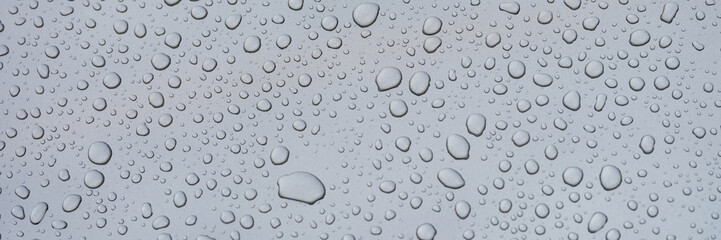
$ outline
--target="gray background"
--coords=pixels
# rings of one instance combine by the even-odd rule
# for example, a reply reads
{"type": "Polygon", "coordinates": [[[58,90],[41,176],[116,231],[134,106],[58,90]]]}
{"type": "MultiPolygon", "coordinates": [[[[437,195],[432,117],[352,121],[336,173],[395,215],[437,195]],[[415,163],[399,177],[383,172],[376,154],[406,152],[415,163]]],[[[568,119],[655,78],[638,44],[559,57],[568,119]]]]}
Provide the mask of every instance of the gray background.
{"type": "Polygon", "coordinates": [[[665,1],[585,1],[574,11],[561,1],[521,1],[518,15],[499,10],[500,1],[438,1],[376,1],[380,8],[376,22],[364,29],[353,22],[353,9],[362,2],[306,0],[301,11],[290,10],[286,1],[182,1],[173,7],[159,1],[3,1],[0,5],[0,127],[5,131],[0,136],[0,235],[2,239],[153,239],[166,232],[174,239],[232,239],[237,233],[243,239],[343,239],[417,239],[416,228],[428,222],[437,230],[436,239],[487,239],[605,239],[610,231],[619,231],[622,239],[711,239],[719,237],[720,151],[718,133],[721,102],[718,83],[718,5],[712,1],[676,1],[680,9],[671,23],[660,21],[665,1]],[[312,205],[279,197],[277,179],[296,170],[311,173],[324,183],[325,197],[312,205]],[[442,20],[441,45],[434,53],[424,52],[423,22],[431,16],[442,20]],[[379,93],[374,79],[383,67],[398,67],[404,76],[399,87],[379,93]],[[470,159],[454,160],[446,150],[446,137],[459,133],[470,142],[470,159]],[[606,164],[620,168],[624,182],[615,190],[605,191],[598,175],[606,164]],[[88,158],[88,146],[102,140],[112,148],[112,158],[107,165],[93,164],[88,158]],[[439,169],[454,168],[465,178],[465,185],[458,189],[445,188],[436,177],[439,169]],[[409,92],[409,78],[419,70],[431,75],[430,90],[420,97],[409,92]],[[486,130],[479,138],[467,132],[465,120],[473,112],[486,116],[486,130]],[[562,172],[573,165],[583,170],[584,179],[576,188],[563,183],[562,172]],[[277,166],[270,162],[270,150],[281,145],[291,150],[288,162],[277,166]],[[99,188],[89,189],[82,179],[90,169],[102,172],[106,180],[99,188]],[[573,89],[581,94],[581,109],[572,112],[562,104],[563,96],[573,89]],[[61,202],[71,193],[83,196],[78,210],[64,213],[61,202]],[[587,229],[593,213],[603,212],[609,220],[596,234],[587,229]],[[628,40],[634,30],[647,30],[651,40],[643,46],[632,46],[628,40]],[[594,60],[604,64],[604,74],[592,80],[584,72],[585,65],[594,60]],[[405,101],[409,113],[399,118],[390,115],[389,102],[398,99],[405,101]],[[259,36],[262,46],[255,54],[243,51],[243,43],[248,36],[259,36]],[[169,68],[156,71],[150,59],[160,52],[172,59],[169,68]],[[50,206],[37,226],[29,220],[35,206],[43,201],[50,206]],[[512,79],[506,66],[517,59],[527,68],[523,77],[512,79]],[[112,90],[103,85],[103,77],[112,71],[122,77],[122,83],[112,90]],[[460,220],[453,207],[462,200],[471,204],[470,217],[460,220]],[[645,155],[638,145],[645,134],[655,138],[654,152],[645,155]],[[554,76],[552,85],[544,88],[532,83],[536,72],[554,76]],[[519,131],[528,131],[531,141],[518,148],[510,138],[519,131]],[[231,31],[223,24],[230,14],[242,14],[241,26],[231,31]],[[333,32],[322,29],[321,18],[334,15],[340,21],[333,32]],[[178,49],[164,45],[166,36],[177,31],[183,37],[178,49]],[[154,91],[164,95],[164,106],[154,109],[147,98],[154,91]],[[395,148],[395,140],[406,135],[412,143],[408,153],[395,148]],[[585,30],[580,23],[590,16],[601,20],[595,31],[585,30]],[[293,38],[288,48],[280,50],[274,42],[283,33],[293,38]],[[628,87],[631,77],[642,77],[646,85],[640,92],[628,87]],[[242,215],[250,215],[256,220],[252,229],[243,229],[238,222],[242,215]],[[671,84],[665,91],[654,88],[654,78],[666,76],[671,84]],[[163,215],[171,221],[167,228],[154,230],[151,223],[163,215]],[[175,193],[185,192],[188,204],[179,208],[172,203],[175,193]],[[609,97],[604,109],[596,112],[593,106],[599,93],[609,97]],[[540,165],[538,173],[529,175],[523,165],[532,158],[540,165]],[[546,203],[551,213],[544,219],[534,213],[537,205],[546,203]],[[559,149],[556,160],[547,160],[543,150],[552,145],[559,149]],[[378,188],[382,181],[396,182],[395,192],[385,193],[378,188]],[[205,7],[208,16],[200,20],[191,17],[192,8],[205,7]],[[536,20],[541,11],[553,13],[553,21],[543,25],[536,20]],[[561,37],[568,28],[576,31],[577,39],[569,45],[561,37]],[[232,211],[237,219],[228,225],[219,220],[222,212],[232,211]],[[426,147],[433,151],[433,160],[424,163],[418,153],[426,147]],[[311,86],[301,87],[297,79],[303,73],[313,76],[311,86]],[[500,45],[486,46],[486,36],[500,34],[500,45]],[[339,49],[328,48],[327,41],[335,36],[343,40],[339,49]],[[170,87],[167,80],[176,74],[183,81],[179,88],[170,87]],[[208,73],[202,66],[207,59],[217,60],[217,67],[208,73]],[[142,204],[151,203],[153,216],[142,218],[142,204]],[[128,32],[118,34],[112,25],[127,21],[128,32]],[[498,210],[503,199],[513,202],[508,214],[498,210]],[[533,106],[522,114],[516,105],[527,99],[533,106]],[[263,112],[255,106],[265,98],[273,107],[263,112]],[[665,66],[669,58],[677,58],[681,65],[674,70],[665,66]],[[158,123],[165,113],[174,119],[168,128],[158,123]],[[24,220],[11,215],[16,205],[24,208],[24,220]],[[565,56],[573,60],[570,68],[559,67],[558,61],[565,56]],[[275,62],[276,69],[269,74],[261,67],[268,61],[275,62]],[[148,32],[142,39],[133,32],[142,23],[148,32]],[[31,192],[26,200],[15,193],[24,186],[31,192]],[[100,112],[92,106],[102,98],[108,106],[100,112]],[[195,186],[185,182],[190,173],[201,179],[195,186]],[[56,59],[45,54],[53,45],[60,50],[56,59]],[[567,122],[565,131],[553,126],[557,118],[567,122]],[[659,42],[664,35],[674,40],[664,49],[659,42]],[[410,206],[415,196],[424,201],[417,210],[410,206]],[[308,125],[302,132],[292,128],[298,120],[308,125]],[[549,103],[541,107],[536,101],[539,96],[548,96],[549,103]],[[506,159],[513,167],[504,173],[499,166],[506,159]],[[423,177],[419,185],[409,180],[414,172],[423,177]],[[165,149],[169,138],[178,141],[174,150],[165,149]],[[241,82],[243,73],[254,76],[251,84],[241,82]],[[695,128],[705,128],[705,137],[694,136],[695,128]],[[184,224],[190,215],[198,218],[194,226],[184,224]],[[467,69],[460,64],[465,56],[473,61],[467,69]],[[68,223],[65,229],[52,228],[59,220],[68,223]],[[65,182],[58,177],[66,169],[71,177],[65,182]],[[489,58],[495,59],[495,68],[483,67],[489,58]],[[657,207],[659,214],[652,218],[646,209],[657,207]],[[93,66],[93,59],[104,58],[105,65],[93,66]],[[50,70],[47,78],[40,77],[44,64],[50,70]],[[618,87],[607,87],[607,79],[616,79],[618,87]],[[635,212],[626,206],[632,200],[639,205],[635,212]],[[240,108],[238,115],[229,110],[232,104],[240,108]],[[383,123],[392,126],[389,133],[382,131],[383,123]],[[385,220],[389,211],[395,212],[395,219],[385,220]],[[323,96],[319,104],[313,105],[314,96],[323,96]],[[632,124],[621,125],[623,119],[633,118],[632,124]],[[570,201],[573,194],[581,194],[578,202],[570,201]],[[444,101],[443,107],[431,107],[438,100],[444,101]],[[42,138],[32,138],[41,127],[42,138]],[[172,171],[160,170],[170,162],[172,171]],[[554,188],[549,196],[542,188],[554,188]],[[479,185],[489,189],[481,195],[479,185]],[[625,97],[629,104],[616,104],[625,97]],[[150,134],[141,134],[145,124],[150,134]],[[503,188],[493,186],[502,179],[503,188]]]}

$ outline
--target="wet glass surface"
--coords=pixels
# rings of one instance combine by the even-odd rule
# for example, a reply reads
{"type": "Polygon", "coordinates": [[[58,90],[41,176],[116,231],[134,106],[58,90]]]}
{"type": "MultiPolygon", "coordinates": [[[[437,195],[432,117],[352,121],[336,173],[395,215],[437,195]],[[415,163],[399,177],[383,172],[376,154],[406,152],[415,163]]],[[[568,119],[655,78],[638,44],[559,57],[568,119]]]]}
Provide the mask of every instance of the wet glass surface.
{"type": "Polygon", "coordinates": [[[684,1],[573,0],[494,1],[488,0],[433,1],[233,0],[5,0],[0,7],[0,239],[345,239],[716,239],[721,237],[721,142],[721,92],[719,80],[719,4],[714,0],[684,1]]]}

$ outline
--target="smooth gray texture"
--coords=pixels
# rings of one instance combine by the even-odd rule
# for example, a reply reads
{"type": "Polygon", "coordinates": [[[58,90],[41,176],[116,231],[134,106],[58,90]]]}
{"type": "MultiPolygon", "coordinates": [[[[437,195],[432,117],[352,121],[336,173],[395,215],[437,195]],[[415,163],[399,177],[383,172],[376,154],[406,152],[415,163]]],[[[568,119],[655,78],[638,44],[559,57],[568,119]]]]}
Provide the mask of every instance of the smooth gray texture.
{"type": "Polygon", "coordinates": [[[719,5],[714,0],[692,1],[566,0],[505,1],[477,0],[444,1],[186,0],[6,0],[0,7],[0,239],[571,239],[718,239],[721,235],[721,173],[719,53],[719,5]]]}

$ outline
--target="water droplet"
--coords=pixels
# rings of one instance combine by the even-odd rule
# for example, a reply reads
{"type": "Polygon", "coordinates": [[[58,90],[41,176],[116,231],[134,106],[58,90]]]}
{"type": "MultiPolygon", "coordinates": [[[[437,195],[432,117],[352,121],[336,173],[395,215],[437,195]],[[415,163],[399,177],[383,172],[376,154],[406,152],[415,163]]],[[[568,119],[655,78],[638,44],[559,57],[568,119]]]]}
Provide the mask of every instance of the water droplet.
{"type": "Polygon", "coordinates": [[[353,19],[356,24],[363,28],[368,27],[374,23],[377,19],[379,13],[380,7],[378,4],[372,3],[362,3],[355,7],[352,14],[353,19]]]}
{"type": "Polygon", "coordinates": [[[470,145],[466,138],[460,135],[456,134],[450,134],[446,139],[446,147],[448,152],[454,159],[459,160],[464,160],[469,158],[470,145]]]}
{"type": "Polygon", "coordinates": [[[465,185],[465,181],[463,177],[456,170],[449,168],[444,168],[438,171],[437,177],[438,179],[445,187],[453,189],[457,189],[462,187],[465,185]]]}
{"type": "Polygon", "coordinates": [[[600,230],[604,227],[608,220],[607,215],[601,212],[595,212],[591,217],[588,223],[588,230],[590,233],[594,233],[599,231],[600,230]]]}
{"type": "Polygon", "coordinates": [[[607,191],[613,190],[620,186],[622,179],[621,171],[616,166],[610,165],[605,165],[601,170],[599,179],[603,188],[607,191]]]}
{"type": "Polygon", "coordinates": [[[278,188],[278,195],[282,198],[298,201],[309,204],[313,204],[325,196],[325,187],[321,181],[314,175],[310,173],[297,171],[280,177],[277,182],[278,188]]]}
{"type": "Polygon", "coordinates": [[[89,188],[94,189],[99,187],[104,183],[105,179],[104,175],[99,171],[95,170],[91,170],[87,172],[86,173],[84,177],[84,184],[89,188]]]}
{"type": "Polygon", "coordinates": [[[416,230],[416,236],[417,236],[419,240],[432,240],[436,237],[437,231],[435,227],[429,223],[425,223],[420,225],[419,225],[416,230]]]}
{"type": "Polygon", "coordinates": [[[112,150],[109,145],[105,142],[101,141],[93,142],[88,149],[88,159],[93,163],[99,165],[104,165],[108,163],[112,156],[112,150]]]}

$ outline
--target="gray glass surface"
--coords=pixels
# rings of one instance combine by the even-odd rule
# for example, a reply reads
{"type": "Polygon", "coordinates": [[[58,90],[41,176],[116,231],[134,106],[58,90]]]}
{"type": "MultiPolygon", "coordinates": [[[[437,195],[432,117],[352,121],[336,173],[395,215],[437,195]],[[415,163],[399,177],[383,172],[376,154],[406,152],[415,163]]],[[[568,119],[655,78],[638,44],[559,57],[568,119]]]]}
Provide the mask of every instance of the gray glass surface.
{"type": "Polygon", "coordinates": [[[588,0],[470,0],[448,1],[394,0],[383,1],[299,0],[2,0],[0,10],[0,239],[328,239],[332,240],[389,239],[721,239],[721,140],[720,29],[721,10],[715,0],[676,1],[588,0]]]}

